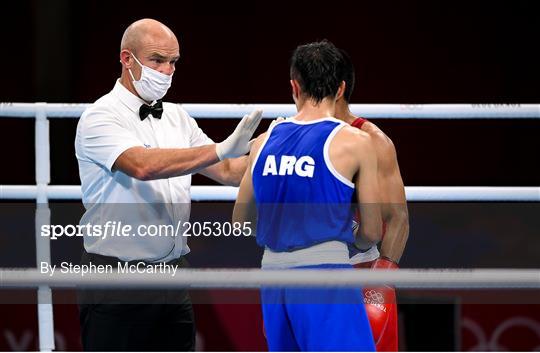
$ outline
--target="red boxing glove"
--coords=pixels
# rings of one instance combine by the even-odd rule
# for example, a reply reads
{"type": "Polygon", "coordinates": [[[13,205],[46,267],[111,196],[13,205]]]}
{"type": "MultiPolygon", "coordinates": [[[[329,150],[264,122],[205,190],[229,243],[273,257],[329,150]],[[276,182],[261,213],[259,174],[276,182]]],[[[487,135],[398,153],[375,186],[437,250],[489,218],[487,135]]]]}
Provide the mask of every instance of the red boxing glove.
{"type": "MultiPolygon", "coordinates": [[[[372,331],[377,351],[398,351],[397,311],[395,291],[393,287],[387,286],[380,287],[364,288],[363,292],[364,296],[364,301],[366,310],[372,331]]],[[[398,265],[394,262],[387,258],[381,257],[374,262],[371,267],[373,269],[398,269],[398,265]]]]}
{"type": "Polygon", "coordinates": [[[397,263],[393,261],[389,258],[382,256],[379,258],[374,262],[373,263],[371,267],[373,269],[399,269],[397,263]]]}

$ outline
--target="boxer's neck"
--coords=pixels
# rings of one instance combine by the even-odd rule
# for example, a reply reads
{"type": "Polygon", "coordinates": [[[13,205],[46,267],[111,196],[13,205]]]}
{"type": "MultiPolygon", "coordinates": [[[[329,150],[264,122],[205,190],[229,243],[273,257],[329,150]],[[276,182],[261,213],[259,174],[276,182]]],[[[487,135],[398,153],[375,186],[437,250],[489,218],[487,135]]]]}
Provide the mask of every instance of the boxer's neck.
{"type": "Polygon", "coordinates": [[[335,112],[335,117],[340,120],[348,124],[352,124],[358,117],[351,113],[349,107],[348,103],[347,103],[342,99],[341,99],[336,103],[335,112]]]}
{"type": "Polygon", "coordinates": [[[295,117],[296,120],[302,121],[306,121],[315,120],[326,117],[334,117],[335,113],[335,100],[328,98],[324,98],[321,102],[317,103],[311,99],[306,99],[303,103],[299,108],[298,113],[295,117]]]}

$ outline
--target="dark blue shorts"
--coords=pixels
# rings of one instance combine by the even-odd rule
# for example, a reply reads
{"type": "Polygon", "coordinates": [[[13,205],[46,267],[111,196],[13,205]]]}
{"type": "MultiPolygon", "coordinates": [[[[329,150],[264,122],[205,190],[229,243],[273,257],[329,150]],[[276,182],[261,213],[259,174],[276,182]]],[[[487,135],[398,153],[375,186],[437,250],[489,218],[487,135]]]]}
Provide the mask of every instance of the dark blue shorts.
{"type": "MultiPolygon", "coordinates": [[[[282,288],[261,288],[261,299],[265,329],[269,351],[376,351],[369,323],[364,306],[361,288],[282,288]]],[[[353,268],[349,265],[319,265],[302,267],[304,268],[322,268],[326,269],[339,268],[353,268]]]]}

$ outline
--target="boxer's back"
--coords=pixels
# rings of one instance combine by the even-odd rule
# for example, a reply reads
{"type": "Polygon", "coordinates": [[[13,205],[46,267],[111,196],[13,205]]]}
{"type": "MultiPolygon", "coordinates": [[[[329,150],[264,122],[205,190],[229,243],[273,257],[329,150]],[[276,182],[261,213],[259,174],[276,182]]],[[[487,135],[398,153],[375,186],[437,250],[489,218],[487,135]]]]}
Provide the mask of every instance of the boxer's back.
{"type": "Polygon", "coordinates": [[[345,124],[334,118],[325,118],[310,121],[298,121],[290,119],[276,124],[268,133],[253,164],[253,184],[258,213],[257,240],[260,245],[275,251],[288,251],[305,248],[321,243],[334,240],[345,242],[353,242],[350,204],[355,185],[336,171],[330,159],[329,146],[334,136],[345,124]]]}

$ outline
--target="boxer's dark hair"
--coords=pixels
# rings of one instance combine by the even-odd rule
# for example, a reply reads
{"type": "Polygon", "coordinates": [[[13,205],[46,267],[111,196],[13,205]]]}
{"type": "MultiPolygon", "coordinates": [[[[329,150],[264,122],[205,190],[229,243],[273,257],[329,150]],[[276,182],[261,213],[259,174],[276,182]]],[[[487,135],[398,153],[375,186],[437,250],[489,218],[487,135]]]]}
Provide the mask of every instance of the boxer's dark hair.
{"type": "Polygon", "coordinates": [[[343,97],[347,103],[349,103],[354,89],[355,83],[355,71],[354,66],[350,57],[346,51],[342,49],[339,49],[343,57],[343,63],[344,65],[343,70],[344,80],[346,84],[344,93],[343,97]]]}
{"type": "Polygon", "coordinates": [[[304,94],[313,99],[317,104],[325,98],[330,96],[334,98],[337,93],[339,86],[344,79],[344,73],[345,65],[343,56],[338,49],[330,41],[324,40],[323,41],[306,44],[297,47],[292,55],[290,67],[290,77],[298,82],[304,94]]]}

